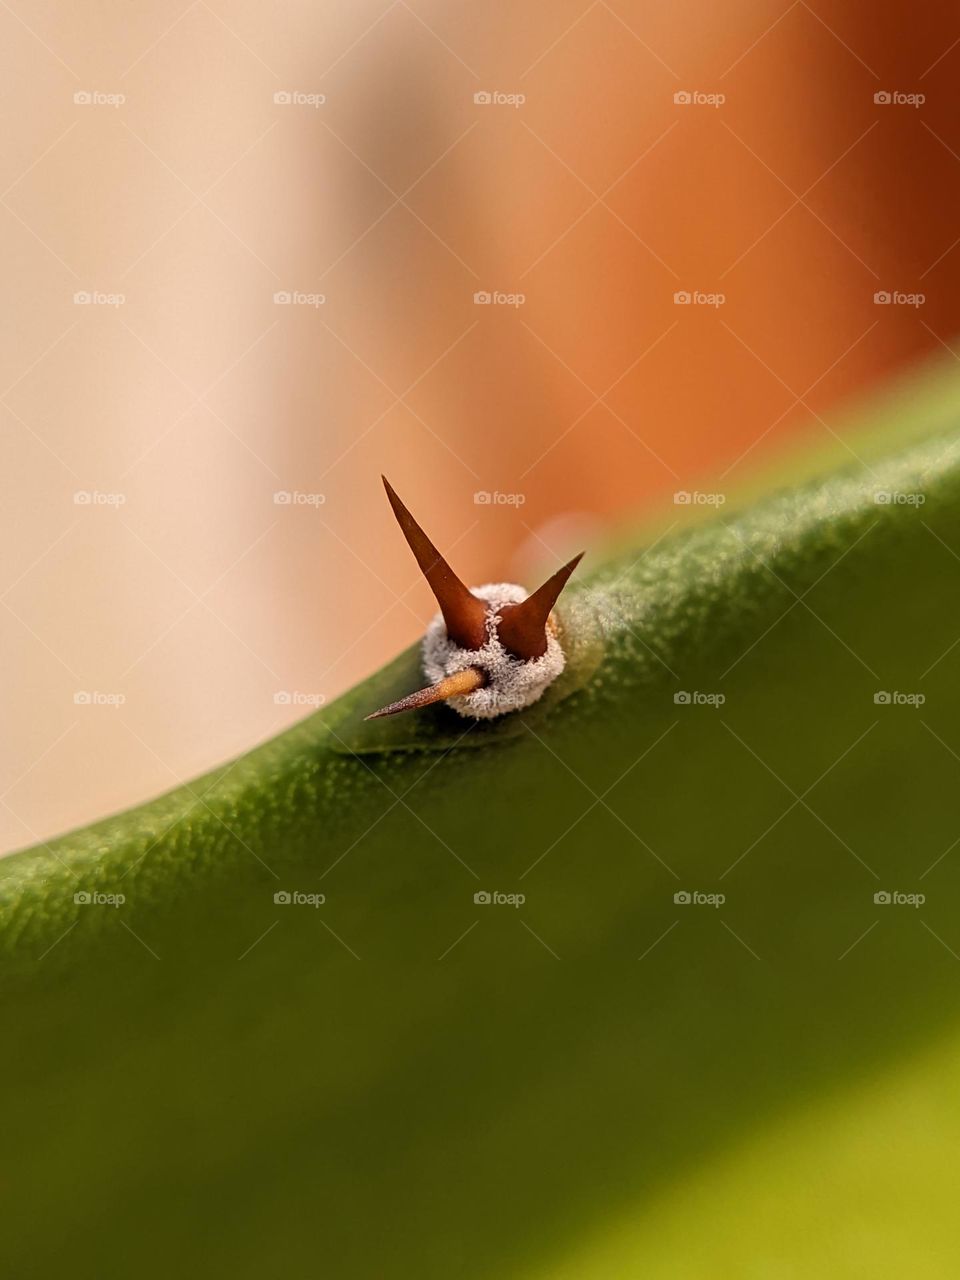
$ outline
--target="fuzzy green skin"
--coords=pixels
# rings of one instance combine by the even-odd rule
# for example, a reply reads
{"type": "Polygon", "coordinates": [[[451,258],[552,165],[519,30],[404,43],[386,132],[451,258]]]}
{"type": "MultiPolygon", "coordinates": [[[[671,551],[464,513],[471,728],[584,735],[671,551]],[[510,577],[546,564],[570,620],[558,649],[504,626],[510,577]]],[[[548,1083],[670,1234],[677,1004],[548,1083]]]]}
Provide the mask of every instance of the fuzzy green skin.
{"type": "MultiPolygon", "coordinates": [[[[533,709],[468,730],[447,708],[365,725],[362,716],[416,684],[416,651],[242,760],[134,811],[0,862],[4,1019],[16,1042],[3,1059],[8,1209],[0,1250],[5,1275],[114,1277],[187,1275],[463,1278],[528,1275],[602,1230],[609,1217],[641,1209],[691,1166],[823,1086],[835,1087],[955,1025],[960,1009],[957,962],[901,915],[878,947],[836,959],[876,918],[875,889],[908,889],[956,836],[959,763],[934,733],[960,754],[960,647],[920,678],[960,633],[959,443],[943,437],[628,555],[567,590],[561,615],[572,651],[568,671],[533,709]],[[725,892],[722,910],[674,906],[676,889],[725,892]],[[875,706],[877,689],[926,692],[922,709],[875,706]],[[77,890],[125,893],[122,909],[75,905],[77,890]],[[523,908],[474,905],[476,890],[525,893],[523,908]],[[277,889],[327,894],[323,908],[274,904],[277,889]],[[723,707],[675,705],[679,689],[725,693],[723,707]],[[926,493],[924,507],[876,505],[876,490],[926,493]]],[[[931,875],[926,921],[958,951],[959,858],[947,857],[931,875]]]]}

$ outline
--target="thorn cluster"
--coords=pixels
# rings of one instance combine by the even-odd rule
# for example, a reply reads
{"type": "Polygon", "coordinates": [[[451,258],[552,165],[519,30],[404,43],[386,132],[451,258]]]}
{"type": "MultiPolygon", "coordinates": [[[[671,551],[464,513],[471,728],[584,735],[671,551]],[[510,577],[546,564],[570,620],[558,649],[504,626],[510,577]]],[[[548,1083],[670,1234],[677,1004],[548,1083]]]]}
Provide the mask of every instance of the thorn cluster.
{"type": "MultiPolygon", "coordinates": [[[[460,580],[383,476],[387,496],[401,529],[439,605],[443,626],[442,636],[428,634],[428,643],[445,645],[452,670],[432,684],[370,714],[369,720],[449,699],[464,714],[486,718],[531,703],[562,668],[563,660],[550,618],[555,602],[583,555],[577,555],[528,596],[519,588],[506,584],[501,588],[479,588],[473,592],[460,580]],[[510,698],[499,699],[497,685],[509,685],[510,698]],[[501,674],[509,669],[509,678],[505,680],[501,674]]],[[[427,665],[438,669],[437,653],[427,665]]]]}

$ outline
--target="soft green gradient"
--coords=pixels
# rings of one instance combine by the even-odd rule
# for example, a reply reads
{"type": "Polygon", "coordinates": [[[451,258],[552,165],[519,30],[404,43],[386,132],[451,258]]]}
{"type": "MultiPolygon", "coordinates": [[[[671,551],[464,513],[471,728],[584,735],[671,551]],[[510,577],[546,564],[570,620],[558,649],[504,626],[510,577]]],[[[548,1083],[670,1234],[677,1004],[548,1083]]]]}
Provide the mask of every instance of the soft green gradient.
{"type": "MultiPolygon", "coordinates": [[[[958,1138],[956,1048],[960,1010],[959,848],[928,869],[959,836],[960,690],[960,443],[941,436],[626,556],[571,591],[563,619],[576,644],[564,683],[528,713],[470,730],[444,707],[415,719],[363,725],[361,716],[415,681],[412,653],[334,705],[233,765],[136,811],[1,863],[7,1213],[0,1251],[8,1275],[113,1277],[186,1275],[396,1277],[954,1275],[960,1261],[950,1220],[925,1253],[905,1223],[912,1166],[951,1181],[958,1138]],[[889,1148],[879,1141],[900,1072],[918,1105],[897,1113],[889,1148]],[[874,906],[876,889],[926,892],[924,907],[874,906]],[[726,893],[722,908],[674,905],[677,889],[726,893]],[[479,889],[526,893],[523,908],[474,905],[479,889]],[[323,908],[273,904],[276,889],[327,894],[323,908]],[[874,705],[877,689],[925,693],[924,707],[874,705]],[[124,892],[123,908],[75,905],[75,891],[124,892]],[[674,704],[677,689],[724,693],[723,708],[674,704]],[[924,507],[876,504],[877,489],[925,493],[924,507]],[[851,1240],[881,1239],[864,1264],[851,1240]],[[829,1211],[834,1231],[797,1228],[829,1211]]],[[[960,397],[957,380],[937,384],[935,428],[960,397]]]]}
{"type": "Polygon", "coordinates": [[[528,1280],[598,1280],[634,1274],[638,1259],[647,1280],[672,1280],[681,1275],[733,1280],[774,1277],[778,1280],[805,1280],[812,1276],[921,1276],[954,1280],[960,1241],[955,1217],[960,1175],[947,1152],[960,1127],[960,1041],[955,1037],[907,1062],[899,1062],[873,1079],[861,1081],[795,1107],[781,1121],[768,1124],[672,1183],[640,1211],[628,1210],[617,1225],[610,1222],[567,1258],[532,1268],[528,1280]]]}

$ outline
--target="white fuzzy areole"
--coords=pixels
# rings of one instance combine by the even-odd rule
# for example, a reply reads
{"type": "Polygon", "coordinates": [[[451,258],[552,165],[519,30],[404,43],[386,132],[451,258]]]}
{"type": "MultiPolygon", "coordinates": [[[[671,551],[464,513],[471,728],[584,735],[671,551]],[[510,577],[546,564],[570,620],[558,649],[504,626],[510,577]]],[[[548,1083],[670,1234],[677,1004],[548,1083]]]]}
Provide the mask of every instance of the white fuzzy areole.
{"type": "Polygon", "coordinates": [[[529,706],[538,700],[546,688],[565,668],[565,655],[551,627],[547,627],[547,650],[540,658],[524,661],[508,653],[498,638],[499,608],[506,603],[518,604],[527,598],[528,592],[518,584],[502,583],[469,588],[475,595],[488,603],[487,640],[479,650],[460,649],[449,637],[441,614],[437,614],[429,625],[423,641],[423,667],[428,680],[433,684],[468,667],[478,667],[488,674],[488,684],[470,693],[449,698],[446,703],[462,716],[478,719],[489,719],[529,706]]]}

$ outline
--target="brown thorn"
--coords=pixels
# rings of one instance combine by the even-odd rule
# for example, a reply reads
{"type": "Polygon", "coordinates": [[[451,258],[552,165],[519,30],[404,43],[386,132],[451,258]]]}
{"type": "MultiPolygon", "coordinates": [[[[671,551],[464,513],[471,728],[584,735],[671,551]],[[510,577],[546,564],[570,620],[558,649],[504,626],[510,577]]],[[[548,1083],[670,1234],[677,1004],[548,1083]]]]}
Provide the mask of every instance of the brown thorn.
{"type": "Polygon", "coordinates": [[[419,690],[368,715],[365,719],[370,720],[396,714],[407,710],[420,708],[454,696],[468,694],[486,683],[486,673],[475,667],[470,667],[445,678],[436,684],[419,690]]]}
{"type": "Polygon", "coordinates": [[[449,636],[458,647],[471,650],[481,648],[486,641],[486,606],[478,597],[474,596],[453,571],[402,502],[385,477],[381,477],[392,508],[402,531],[439,605],[449,636]]]}
{"type": "Polygon", "coordinates": [[[501,620],[498,626],[498,635],[502,644],[509,652],[522,659],[529,660],[541,657],[547,650],[547,621],[555,603],[563,588],[584,554],[581,552],[554,574],[539,588],[519,604],[501,606],[501,620]]]}

